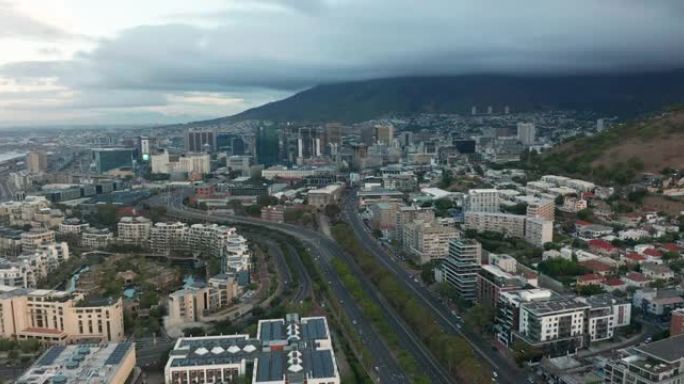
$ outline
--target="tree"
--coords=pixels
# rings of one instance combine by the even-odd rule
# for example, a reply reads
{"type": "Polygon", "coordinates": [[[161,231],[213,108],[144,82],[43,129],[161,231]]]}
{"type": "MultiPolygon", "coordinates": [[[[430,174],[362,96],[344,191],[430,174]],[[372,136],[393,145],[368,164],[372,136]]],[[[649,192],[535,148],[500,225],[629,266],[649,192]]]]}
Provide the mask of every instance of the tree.
{"type": "Polygon", "coordinates": [[[453,178],[451,170],[447,169],[443,169],[442,171],[440,185],[439,183],[440,188],[446,189],[450,187],[453,182],[453,178]]]}
{"type": "Polygon", "coordinates": [[[329,204],[324,207],[324,212],[327,217],[331,219],[335,219],[340,214],[341,210],[339,206],[335,204],[329,204]]]}
{"type": "Polygon", "coordinates": [[[464,316],[464,324],[468,327],[479,332],[485,331],[487,329],[493,324],[494,318],[496,313],[495,308],[489,305],[481,304],[477,304],[470,309],[464,316]]]}
{"type": "Polygon", "coordinates": [[[582,285],[577,287],[577,291],[578,295],[586,297],[602,293],[606,292],[605,291],[605,290],[602,286],[593,284],[588,284],[590,285],[582,285]]]}
{"type": "Polygon", "coordinates": [[[577,214],[578,219],[586,221],[591,221],[595,218],[594,217],[593,211],[589,208],[585,208],[585,209],[580,210],[577,214]]]}

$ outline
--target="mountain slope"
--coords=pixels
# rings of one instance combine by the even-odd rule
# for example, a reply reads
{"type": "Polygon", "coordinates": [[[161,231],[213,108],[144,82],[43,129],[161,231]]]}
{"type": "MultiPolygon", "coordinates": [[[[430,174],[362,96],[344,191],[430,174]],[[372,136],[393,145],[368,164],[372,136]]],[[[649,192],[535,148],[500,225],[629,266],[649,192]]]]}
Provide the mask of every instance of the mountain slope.
{"type": "Polygon", "coordinates": [[[561,145],[542,155],[540,159],[532,161],[541,173],[553,173],[592,179],[601,182],[612,182],[616,184],[623,184],[629,182],[640,172],[649,172],[658,173],[665,168],[684,169],[684,107],[678,107],[659,115],[647,117],[615,127],[594,136],[574,139],[561,145]]]}
{"type": "Polygon", "coordinates": [[[470,108],[475,105],[482,111],[490,105],[500,112],[506,104],[514,111],[530,111],[546,109],[571,109],[592,111],[607,115],[634,116],[640,113],[659,109],[668,104],[684,101],[684,70],[612,75],[528,76],[479,75],[393,78],[320,85],[301,92],[288,98],[251,109],[227,118],[217,119],[212,122],[252,119],[267,119],[283,121],[330,121],[355,122],[371,119],[390,113],[470,113],[470,108]]]}

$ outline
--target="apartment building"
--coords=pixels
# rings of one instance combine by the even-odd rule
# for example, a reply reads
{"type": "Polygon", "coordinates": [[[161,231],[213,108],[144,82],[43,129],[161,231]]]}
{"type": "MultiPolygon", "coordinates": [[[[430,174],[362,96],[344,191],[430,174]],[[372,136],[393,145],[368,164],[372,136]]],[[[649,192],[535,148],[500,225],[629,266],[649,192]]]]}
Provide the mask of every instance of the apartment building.
{"type": "Polygon", "coordinates": [[[187,224],[179,222],[171,223],[158,222],[154,224],[150,231],[150,247],[152,252],[156,254],[165,255],[170,254],[172,250],[182,251],[187,249],[187,224]]]}
{"type": "Polygon", "coordinates": [[[494,265],[482,265],[477,277],[477,293],[476,302],[494,308],[498,304],[500,295],[503,292],[519,290],[526,286],[526,281],[519,277],[505,271],[494,265]]]}
{"type": "Polygon", "coordinates": [[[586,324],[585,328],[586,340],[589,343],[613,339],[615,329],[621,327],[629,325],[631,320],[631,303],[615,299],[609,294],[600,294],[584,298],[577,298],[578,301],[589,304],[590,306],[586,313],[586,324]]]}
{"type": "Polygon", "coordinates": [[[566,354],[572,354],[584,346],[584,326],[586,311],[592,306],[578,301],[574,298],[567,298],[563,297],[553,300],[522,303],[520,307],[520,321],[517,335],[528,344],[541,348],[548,354],[555,356],[566,354]]]}
{"type": "Polygon", "coordinates": [[[235,274],[219,274],[209,279],[206,285],[197,283],[171,293],[168,298],[168,315],[166,319],[166,323],[167,327],[171,327],[189,323],[202,321],[206,316],[232,304],[232,300],[238,296],[240,290],[235,274]]]}
{"type": "Polygon", "coordinates": [[[399,241],[400,245],[403,241],[401,228],[406,224],[419,220],[425,222],[431,222],[435,220],[434,210],[430,207],[406,206],[401,205],[396,212],[396,221],[395,228],[399,229],[395,233],[395,238],[399,241]]]}
{"type": "Polygon", "coordinates": [[[21,237],[23,230],[6,227],[0,227],[0,255],[9,256],[16,256],[20,254],[22,245],[21,237]]]}
{"type": "Polygon", "coordinates": [[[441,280],[454,287],[462,299],[469,301],[475,301],[477,296],[477,276],[480,269],[482,254],[481,244],[475,240],[467,239],[461,240],[452,240],[449,244],[448,257],[440,264],[441,280]]]}
{"type": "Polygon", "coordinates": [[[465,230],[471,229],[480,232],[490,231],[504,234],[506,236],[525,238],[525,229],[526,217],[523,215],[519,215],[503,213],[498,213],[476,212],[467,211],[465,214],[465,230]]]}
{"type": "Polygon", "coordinates": [[[399,208],[397,204],[385,202],[379,202],[370,206],[370,211],[372,216],[370,221],[373,228],[381,230],[386,230],[390,231],[395,229],[396,223],[396,214],[399,208]]]}
{"type": "Polygon", "coordinates": [[[50,202],[43,196],[28,195],[23,201],[12,201],[0,203],[0,217],[7,217],[8,221],[11,226],[22,226],[31,224],[34,214],[43,208],[49,208],[50,202]]]}
{"type": "Polygon", "coordinates": [[[524,237],[527,242],[538,247],[542,247],[545,243],[553,241],[553,222],[542,218],[527,218],[525,221],[525,233],[524,237]]]}
{"type": "Polygon", "coordinates": [[[81,235],[83,231],[89,228],[89,223],[84,222],[77,218],[67,218],[59,225],[58,229],[58,233],[63,234],[75,234],[79,236],[81,235]]]}
{"type": "Polygon", "coordinates": [[[548,199],[536,199],[529,202],[527,206],[526,215],[531,218],[541,218],[545,220],[551,221],[555,221],[555,201],[548,199]]]}
{"type": "Polygon", "coordinates": [[[253,338],[246,334],[225,336],[184,337],[177,340],[164,369],[165,383],[170,384],[225,382],[236,382],[238,378],[246,375],[249,365],[253,366],[252,384],[278,384],[295,383],[318,384],[340,384],[340,377],[328,325],[325,317],[307,317],[301,318],[296,314],[289,314],[283,319],[260,320],[257,327],[257,335],[253,338]]]}
{"type": "Polygon", "coordinates": [[[682,367],[684,363],[684,335],[678,335],[650,343],[619,351],[618,356],[608,361],[604,368],[604,383],[609,384],[653,383],[664,384],[679,384],[684,382],[684,371],[682,367]]]}
{"type": "Polygon", "coordinates": [[[500,292],[495,319],[495,330],[497,339],[503,344],[507,346],[511,346],[514,340],[514,333],[518,332],[520,325],[520,307],[522,303],[537,301],[546,301],[550,299],[555,295],[554,292],[548,289],[525,289],[523,290],[517,290],[500,292]]]}
{"type": "Polygon", "coordinates": [[[136,364],[136,355],[135,344],[128,342],[121,343],[91,344],[79,344],[64,346],[53,346],[45,351],[14,383],[20,384],[47,383],[76,383],[80,382],[121,384],[129,382],[136,364]]]}
{"type": "Polygon", "coordinates": [[[50,243],[55,241],[55,232],[51,230],[43,228],[31,228],[30,231],[21,233],[22,252],[31,252],[39,249],[42,244],[46,243],[50,243]]]}
{"type": "Polygon", "coordinates": [[[499,212],[500,204],[499,192],[495,189],[470,189],[466,198],[466,210],[472,212],[483,212],[494,213],[499,212]]]}
{"type": "Polygon", "coordinates": [[[109,229],[105,228],[99,229],[90,227],[84,230],[81,235],[81,245],[86,248],[91,249],[104,249],[113,241],[114,237],[113,233],[109,229]]]}
{"type": "Polygon", "coordinates": [[[152,224],[151,220],[141,216],[135,217],[126,216],[120,219],[117,225],[117,236],[119,241],[128,244],[134,244],[136,245],[147,246],[151,232],[152,224]]]}
{"type": "Polygon", "coordinates": [[[418,265],[446,258],[448,254],[450,241],[460,238],[460,233],[455,227],[441,225],[435,221],[425,222],[421,220],[417,220],[411,223],[404,224],[402,228],[403,250],[412,257],[418,265]]]}
{"type": "Polygon", "coordinates": [[[63,344],[87,340],[99,342],[104,341],[119,341],[124,339],[123,316],[123,305],[120,298],[115,300],[110,298],[96,299],[87,299],[81,294],[50,290],[41,290],[6,287],[2,286],[0,292],[0,336],[15,339],[35,339],[43,342],[63,344]]]}

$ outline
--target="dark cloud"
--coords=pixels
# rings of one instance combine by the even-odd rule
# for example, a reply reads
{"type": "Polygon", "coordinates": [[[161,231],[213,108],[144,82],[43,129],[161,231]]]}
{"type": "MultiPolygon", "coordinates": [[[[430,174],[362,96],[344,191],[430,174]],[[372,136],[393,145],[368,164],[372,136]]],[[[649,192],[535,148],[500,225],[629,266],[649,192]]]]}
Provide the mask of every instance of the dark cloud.
{"type": "Polygon", "coordinates": [[[117,90],[180,92],[240,92],[265,89],[294,91],[324,82],[408,75],[484,73],[568,73],[678,67],[684,65],[684,2],[680,0],[529,0],[522,2],[503,0],[468,1],[464,0],[345,0],[330,1],[298,0],[238,0],[238,7],[215,13],[173,15],[172,22],[160,25],[141,26],[123,31],[114,38],[101,40],[93,51],[81,53],[70,61],[14,63],[0,67],[0,75],[15,77],[56,77],[62,85],[78,90],[98,91],[117,90]]]}

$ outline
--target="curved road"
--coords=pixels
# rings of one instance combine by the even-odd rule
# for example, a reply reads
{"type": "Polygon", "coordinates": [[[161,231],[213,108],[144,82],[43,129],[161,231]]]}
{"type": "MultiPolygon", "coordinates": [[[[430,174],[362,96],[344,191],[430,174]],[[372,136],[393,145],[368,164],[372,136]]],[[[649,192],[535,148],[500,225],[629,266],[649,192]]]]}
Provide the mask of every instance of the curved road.
{"type": "MultiPolygon", "coordinates": [[[[312,255],[319,264],[323,277],[327,281],[334,296],[338,299],[346,315],[354,324],[356,332],[372,356],[375,362],[375,368],[373,374],[376,378],[376,382],[406,384],[411,382],[397,362],[390,350],[365,316],[353,297],[347,290],[335,272],[331,262],[335,255],[328,245],[331,240],[316,232],[287,224],[282,224],[267,222],[252,218],[217,215],[209,215],[205,212],[189,209],[182,205],[183,195],[174,195],[171,199],[163,195],[153,196],[147,201],[151,205],[166,205],[168,215],[183,218],[189,218],[224,223],[248,224],[260,226],[272,229],[294,237],[303,242],[312,251],[312,255]]],[[[446,381],[436,380],[432,382],[441,383],[446,381]]]]}

